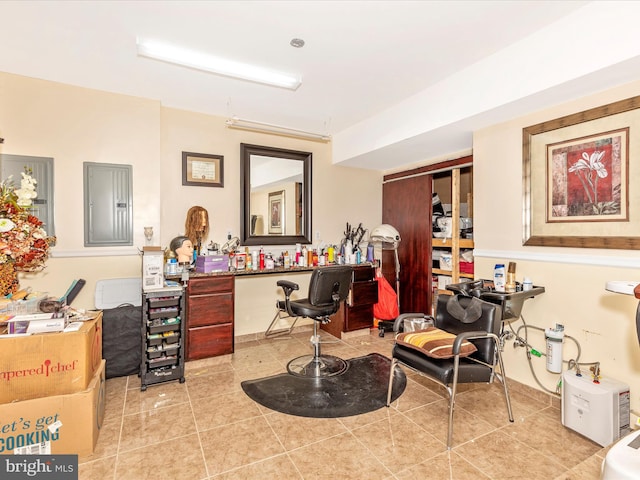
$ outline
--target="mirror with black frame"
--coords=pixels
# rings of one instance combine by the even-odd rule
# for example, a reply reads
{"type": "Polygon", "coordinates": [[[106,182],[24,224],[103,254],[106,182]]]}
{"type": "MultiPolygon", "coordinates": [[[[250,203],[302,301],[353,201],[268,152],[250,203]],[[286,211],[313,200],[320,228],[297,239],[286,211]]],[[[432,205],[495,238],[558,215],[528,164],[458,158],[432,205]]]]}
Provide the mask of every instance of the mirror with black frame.
{"type": "Polygon", "coordinates": [[[296,243],[311,244],[311,171],[312,153],[248,144],[241,144],[241,244],[246,245],[292,245],[296,243]]]}

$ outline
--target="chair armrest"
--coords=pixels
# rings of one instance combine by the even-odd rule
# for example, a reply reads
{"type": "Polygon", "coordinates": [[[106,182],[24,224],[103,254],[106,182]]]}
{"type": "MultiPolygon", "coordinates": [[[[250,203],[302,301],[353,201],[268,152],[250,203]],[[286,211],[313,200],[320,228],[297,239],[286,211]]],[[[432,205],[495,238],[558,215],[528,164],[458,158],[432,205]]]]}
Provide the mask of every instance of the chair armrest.
{"type": "Polygon", "coordinates": [[[466,340],[474,338],[490,338],[495,336],[485,331],[471,331],[469,332],[464,332],[457,335],[454,341],[452,348],[452,352],[455,356],[459,354],[462,343],[466,340]]]}
{"type": "Polygon", "coordinates": [[[405,313],[398,316],[395,321],[393,327],[393,332],[399,332],[402,325],[405,319],[421,318],[422,319],[432,319],[432,316],[422,313],[405,313]]]}
{"type": "Polygon", "coordinates": [[[299,290],[299,285],[293,282],[286,280],[278,280],[277,282],[277,286],[279,286],[283,288],[285,295],[288,299],[291,294],[292,290],[293,291],[299,290]]]}

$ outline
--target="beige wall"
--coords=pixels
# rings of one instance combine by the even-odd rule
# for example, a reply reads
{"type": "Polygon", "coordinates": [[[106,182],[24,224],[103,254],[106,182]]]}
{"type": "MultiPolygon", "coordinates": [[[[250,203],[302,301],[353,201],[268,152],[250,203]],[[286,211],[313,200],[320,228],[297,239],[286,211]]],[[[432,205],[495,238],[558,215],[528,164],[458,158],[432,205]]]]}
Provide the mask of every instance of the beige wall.
{"type": "MultiPolygon", "coordinates": [[[[381,222],[381,173],[332,165],[331,145],[267,135],[225,129],[223,118],[162,107],[158,101],[114,94],[8,74],[0,72],[0,134],[6,141],[0,148],[0,153],[54,157],[55,220],[58,242],[44,272],[20,276],[23,285],[58,296],[64,293],[74,278],[84,278],[88,282],[73,305],[93,309],[95,284],[98,279],[140,276],[141,262],[138,250],[144,245],[143,226],[154,226],[154,241],[165,247],[173,237],[183,232],[186,211],[193,205],[201,205],[208,209],[212,227],[209,239],[224,243],[228,229],[235,235],[240,235],[240,142],[313,152],[313,232],[319,232],[321,242],[339,242],[346,221],[372,229],[381,222]],[[83,248],[83,210],[82,163],[86,161],[133,165],[134,246],[115,248],[83,248]],[[182,151],[224,155],[224,188],[181,186],[182,151]]],[[[250,319],[250,326],[238,325],[235,333],[264,330],[273,316],[274,290],[269,291],[270,302],[252,302],[252,286],[250,279],[241,289],[249,298],[240,298],[236,313],[250,319]],[[243,313],[244,306],[250,304],[252,315],[243,313]]],[[[262,283],[257,281],[254,288],[263,289],[262,283]]],[[[270,248],[276,254],[281,247],[270,248]]]]}
{"type": "MultiPolygon", "coordinates": [[[[564,324],[566,334],[576,339],[581,349],[580,362],[601,362],[602,375],[628,383],[631,387],[632,409],[640,412],[640,348],[635,332],[635,312],[638,302],[632,297],[607,292],[604,287],[607,280],[623,280],[640,281],[640,252],[634,251],[522,246],[523,225],[522,204],[522,128],[640,94],[640,81],[587,98],[474,132],[474,224],[476,255],[475,278],[492,278],[493,264],[516,261],[519,282],[525,276],[531,277],[534,283],[545,287],[546,293],[525,302],[523,314],[527,324],[543,328],[552,327],[557,323],[564,324]]],[[[505,361],[508,376],[527,384],[537,386],[528,364],[524,348],[514,348],[511,340],[505,346],[505,361]]],[[[547,373],[544,358],[532,357],[533,368],[545,388],[554,390],[560,375],[547,373]]],[[[640,155],[631,151],[629,172],[630,188],[637,189],[640,176],[640,155]]],[[[544,333],[529,328],[529,341],[537,350],[545,351],[544,333]]],[[[569,339],[564,346],[564,359],[576,358],[578,348],[569,339]]],[[[630,209],[632,217],[638,214],[637,205],[631,204],[630,209]]],[[[522,325],[520,321],[512,323],[515,331],[522,325]]],[[[611,224],[611,234],[616,235],[615,224],[611,224]]]]}

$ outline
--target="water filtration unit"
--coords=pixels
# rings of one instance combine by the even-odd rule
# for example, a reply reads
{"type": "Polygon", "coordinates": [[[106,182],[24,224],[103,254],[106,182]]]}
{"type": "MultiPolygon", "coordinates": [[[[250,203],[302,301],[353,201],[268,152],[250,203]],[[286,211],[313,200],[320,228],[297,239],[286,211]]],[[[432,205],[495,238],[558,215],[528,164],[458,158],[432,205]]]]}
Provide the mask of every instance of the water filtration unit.
{"type": "Polygon", "coordinates": [[[630,431],[630,391],[629,386],[617,380],[606,378],[600,378],[597,382],[589,375],[580,376],[574,370],[564,372],[562,382],[562,424],[603,446],[607,446],[619,439],[630,431]]]}
{"type": "Polygon", "coordinates": [[[547,370],[553,373],[561,373],[563,362],[562,356],[564,333],[564,326],[560,324],[556,324],[555,328],[549,328],[545,329],[546,347],[546,366],[547,370]]]}

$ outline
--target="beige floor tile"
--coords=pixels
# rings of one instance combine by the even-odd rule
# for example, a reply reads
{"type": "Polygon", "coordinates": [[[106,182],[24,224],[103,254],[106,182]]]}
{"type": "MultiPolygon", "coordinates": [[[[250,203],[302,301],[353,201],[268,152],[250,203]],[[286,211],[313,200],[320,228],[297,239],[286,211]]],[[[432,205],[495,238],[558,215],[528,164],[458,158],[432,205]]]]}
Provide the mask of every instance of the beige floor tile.
{"type": "MultiPolygon", "coordinates": [[[[309,342],[311,327],[305,324],[291,336],[266,339],[258,335],[236,344],[236,353],[186,363],[186,384],[175,382],[151,386],[142,393],[138,375],[108,379],[106,386],[106,413],[94,454],[79,459],[79,480],[158,479],[232,480],[274,478],[279,480],[320,479],[356,479],[407,480],[416,478],[465,480],[514,478],[572,480],[598,480],[602,460],[608,451],[562,426],[560,420],[560,403],[556,398],[516,382],[510,382],[515,421],[509,424],[500,384],[463,384],[459,386],[454,429],[454,449],[448,452],[445,446],[447,426],[446,392],[441,386],[407,369],[408,387],[392,406],[362,415],[335,419],[318,419],[290,416],[272,411],[252,401],[242,390],[241,381],[284,373],[288,362],[298,356],[311,353],[309,342]],[[165,470],[169,458],[180,465],[180,471],[165,470]]],[[[393,343],[392,336],[378,337],[376,330],[366,334],[346,336],[327,351],[346,358],[374,353],[389,356],[393,343]]],[[[325,332],[320,332],[324,340],[333,339],[325,332]]]]}
{"type": "Polygon", "coordinates": [[[484,474],[454,452],[449,451],[437,455],[429,460],[404,470],[395,475],[398,480],[414,480],[418,479],[441,480],[462,480],[466,479],[473,480],[477,480],[490,479],[484,474]]]}
{"type": "Polygon", "coordinates": [[[196,433],[196,427],[191,407],[188,403],[128,415],[123,417],[123,425],[120,443],[119,454],[131,450],[196,433]]]}
{"type": "MultiPolygon", "coordinates": [[[[425,406],[419,407],[403,414],[408,418],[426,430],[440,440],[441,442],[446,444],[448,433],[448,401],[443,399],[425,406]]],[[[456,404],[454,411],[453,447],[472,440],[495,430],[495,427],[456,404]]]]}
{"type": "Polygon", "coordinates": [[[237,374],[234,370],[225,370],[227,371],[216,372],[209,375],[202,375],[188,379],[185,383],[191,402],[203,398],[207,399],[217,395],[225,394],[237,391],[241,391],[240,380],[237,374]]]}
{"type": "Polygon", "coordinates": [[[360,415],[339,418],[339,420],[347,429],[352,430],[382,420],[387,420],[392,415],[397,415],[398,413],[397,409],[384,407],[371,412],[360,415]]]}
{"type": "Polygon", "coordinates": [[[115,470],[116,456],[112,456],[110,457],[106,457],[84,463],[79,463],[78,468],[78,478],[82,480],[110,480],[114,478],[115,470]]]}
{"type": "Polygon", "coordinates": [[[284,453],[284,448],[263,416],[260,416],[232,424],[210,429],[200,434],[201,443],[210,476],[228,471],[284,453]]]}
{"type": "Polygon", "coordinates": [[[376,452],[380,461],[394,474],[420,463],[444,451],[446,446],[425,430],[408,419],[403,415],[395,415],[386,420],[382,420],[353,430],[353,434],[372,452],[376,452]]]}
{"type": "Polygon", "coordinates": [[[192,406],[197,428],[199,432],[224,425],[255,417],[262,415],[256,403],[251,399],[242,391],[237,391],[231,393],[213,396],[209,398],[200,398],[192,401],[192,406]]]}
{"type": "MultiPolygon", "coordinates": [[[[468,411],[497,428],[510,424],[508,413],[507,405],[504,393],[499,383],[495,384],[481,384],[479,387],[472,390],[461,392],[456,394],[456,407],[460,407],[468,411]]],[[[520,418],[533,412],[530,408],[521,408],[521,404],[514,401],[513,396],[511,396],[512,409],[514,418],[520,418]]]]}
{"type": "Polygon", "coordinates": [[[283,373],[286,373],[286,362],[269,360],[271,361],[265,361],[254,367],[246,369],[239,369],[234,371],[236,377],[239,382],[242,382],[246,380],[258,379],[283,373]]]}
{"type": "Polygon", "coordinates": [[[197,360],[187,361],[185,364],[185,377],[187,381],[192,378],[202,375],[208,375],[225,371],[233,370],[233,366],[231,364],[232,355],[230,354],[197,360]]]}
{"type": "Polygon", "coordinates": [[[110,457],[117,454],[121,430],[122,424],[122,415],[116,420],[111,420],[102,424],[94,451],[91,455],[78,457],[80,462],[90,461],[106,457],[110,457]]]}
{"type": "Polygon", "coordinates": [[[412,409],[429,404],[442,399],[442,397],[411,379],[407,377],[407,385],[404,392],[402,394],[396,401],[392,402],[391,406],[402,412],[405,412],[412,409]]]}
{"type": "Polygon", "coordinates": [[[334,436],[347,432],[346,427],[337,419],[312,418],[293,416],[275,412],[272,414],[266,415],[266,419],[269,424],[286,450],[292,450],[334,436]]]}
{"type": "Polygon", "coordinates": [[[548,456],[552,456],[567,468],[572,468],[598,452],[602,448],[597,444],[562,425],[559,411],[550,407],[519,420],[503,429],[506,433],[523,442],[535,446],[536,450],[548,456]],[[544,432],[544,435],[531,436],[532,431],[544,432]],[[566,445],[571,445],[571,449],[566,449],[566,445]]]}
{"type": "Polygon", "coordinates": [[[528,445],[517,440],[500,430],[496,430],[484,436],[455,448],[455,452],[464,458],[475,467],[494,480],[521,478],[545,480],[552,479],[568,470],[559,463],[537,451],[528,445]]]}
{"type": "Polygon", "coordinates": [[[254,480],[261,479],[302,480],[303,478],[286,453],[263,461],[258,462],[221,474],[210,477],[213,480],[254,480]]]}
{"type": "Polygon", "coordinates": [[[145,411],[189,402],[186,385],[178,382],[167,382],[167,383],[149,386],[144,392],[139,389],[131,389],[127,391],[124,409],[124,415],[128,415],[145,411]]]}
{"type": "Polygon", "coordinates": [[[602,459],[597,456],[591,456],[574,467],[572,469],[556,478],[556,480],[600,480],[601,476],[602,459]]]}
{"type": "Polygon", "coordinates": [[[175,480],[198,480],[207,478],[204,460],[197,435],[193,434],[186,436],[128,451],[118,456],[115,480],[155,480],[161,478],[175,480]]]}
{"type": "Polygon", "coordinates": [[[359,441],[349,432],[341,435],[324,440],[293,451],[289,452],[290,457],[305,480],[328,479],[369,480],[384,479],[389,477],[390,473],[373,453],[363,443],[359,441]]]}

